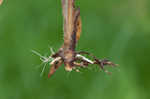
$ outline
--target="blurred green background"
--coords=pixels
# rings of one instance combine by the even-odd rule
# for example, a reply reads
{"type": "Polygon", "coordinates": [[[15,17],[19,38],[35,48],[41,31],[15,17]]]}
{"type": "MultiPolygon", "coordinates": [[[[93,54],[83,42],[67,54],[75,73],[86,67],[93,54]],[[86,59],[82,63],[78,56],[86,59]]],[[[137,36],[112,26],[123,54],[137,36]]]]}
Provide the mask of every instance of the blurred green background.
{"type": "Polygon", "coordinates": [[[77,50],[83,50],[94,54],[100,58],[108,58],[121,66],[114,68],[108,67],[107,69],[112,72],[112,75],[107,75],[106,73],[102,72],[95,66],[91,66],[87,69],[81,71],[81,73],[73,72],[69,73],[64,70],[64,66],[58,69],[52,78],[48,79],[47,76],[49,70],[49,66],[47,66],[43,77],[40,77],[41,70],[43,66],[38,56],[33,54],[30,50],[34,50],[44,55],[50,55],[49,47],[53,47],[56,52],[63,42],[62,16],[61,5],[61,0],[4,0],[4,3],[0,7],[0,99],[150,99],[150,50],[150,0],[76,0],[76,5],[80,6],[81,10],[81,16],[83,25],[82,34],[77,46],[77,50]]]}

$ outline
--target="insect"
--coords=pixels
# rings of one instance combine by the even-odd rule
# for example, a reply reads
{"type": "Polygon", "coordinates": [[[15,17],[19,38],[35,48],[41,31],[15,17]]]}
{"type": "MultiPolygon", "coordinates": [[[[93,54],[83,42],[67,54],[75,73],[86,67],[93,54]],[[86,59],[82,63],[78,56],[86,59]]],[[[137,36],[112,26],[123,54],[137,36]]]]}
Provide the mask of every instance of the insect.
{"type": "Polygon", "coordinates": [[[102,69],[106,72],[109,72],[103,68],[105,67],[103,66],[108,65],[114,66],[117,65],[113,63],[106,59],[102,60],[99,59],[94,56],[94,55],[87,52],[82,51],[78,52],[75,50],[76,46],[76,44],[78,41],[80,37],[81,29],[82,25],[81,22],[80,11],[79,7],[75,7],[75,0],[62,0],[62,4],[63,16],[64,23],[63,27],[64,33],[64,42],[60,49],[58,50],[59,51],[50,56],[53,59],[50,64],[51,66],[48,76],[49,77],[51,77],[58,68],[64,63],[66,71],[72,71],[72,69],[76,69],[76,67],[86,68],[89,64],[97,64],[102,69]],[[93,58],[91,60],[83,56],[85,54],[93,58]]]}

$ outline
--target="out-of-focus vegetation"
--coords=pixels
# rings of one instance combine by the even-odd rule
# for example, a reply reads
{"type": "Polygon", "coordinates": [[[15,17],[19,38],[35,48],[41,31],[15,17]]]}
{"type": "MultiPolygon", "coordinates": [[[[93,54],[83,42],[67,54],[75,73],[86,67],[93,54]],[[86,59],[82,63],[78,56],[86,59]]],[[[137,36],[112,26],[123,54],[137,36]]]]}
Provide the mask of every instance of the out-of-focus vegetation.
{"type": "Polygon", "coordinates": [[[44,55],[50,55],[49,47],[53,47],[56,51],[61,45],[63,41],[61,2],[60,0],[4,0],[3,4],[0,7],[0,99],[149,99],[150,97],[150,62],[150,1],[148,0],[77,0],[76,4],[80,6],[83,28],[81,38],[77,46],[77,50],[84,50],[93,53],[99,58],[103,58],[107,57],[116,63],[120,64],[120,66],[116,68],[106,68],[110,71],[112,71],[112,75],[108,75],[104,72],[100,72],[96,66],[90,66],[89,69],[81,70],[81,73],[71,72],[72,73],[65,72],[63,66],[56,72],[52,78],[48,79],[47,74],[49,70],[49,66],[47,66],[43,77],[39,76],[43,66],[38,56],[34,55],[30,50],[35,50],[44,55]]]}

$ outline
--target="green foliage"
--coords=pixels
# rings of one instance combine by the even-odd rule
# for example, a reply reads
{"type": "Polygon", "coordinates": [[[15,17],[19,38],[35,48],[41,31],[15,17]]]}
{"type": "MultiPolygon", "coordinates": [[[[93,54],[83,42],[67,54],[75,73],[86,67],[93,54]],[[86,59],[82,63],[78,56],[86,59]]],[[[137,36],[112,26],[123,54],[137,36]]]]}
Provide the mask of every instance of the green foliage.
{"type": "Polygon", "coordinates": [[[0,7],[0,99],[74,99],[148,99],[150,91],[150,84],[149,75],[150,65],[149,61],[150,57],[150,19],[149,8],[150,2],[147,0],[112,0],[114,1],[106,0],[77,0],[77,5],[79,5],[81,9],[81,15],[83,27],[81,38],[77,46],[77,50],[84,50],[93,53],[100,58],[105,58],[106,56],[116,63],[120,64],[119,68],[108,69],[112,71],[112,75],[108,75],[103,72],[100,72],[96,69],[88,70],[84,70],[80,73],[74,72],[71,73],[65,72],[63,66],[54,74],[52,78],[48,79],[47,74],[49,70],[49,66],[46,67],[46,71],[43,78],[39,76],[43,65],[39,68],[38,68],[41,63],[38,56],[34,55],[30,50],[35,50],[43,54],[50,55],[49,47],[52,46],[56,50],[60,47],[63,41],[61,2],[60,0],[4,0],[3,4],[0,7]]]}

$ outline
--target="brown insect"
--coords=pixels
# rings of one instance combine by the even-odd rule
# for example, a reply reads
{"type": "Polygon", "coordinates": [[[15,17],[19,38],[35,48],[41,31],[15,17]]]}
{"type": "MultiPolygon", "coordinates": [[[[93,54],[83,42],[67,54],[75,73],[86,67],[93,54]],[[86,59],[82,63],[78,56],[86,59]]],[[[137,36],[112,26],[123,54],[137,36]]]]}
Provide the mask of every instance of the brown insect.
{"type": "Polygon", "coordinates": [[[115,66],[115,64],[114,64],[108,60],[104,59],[105,60],[100,60],[93,55],[89,53],[81,51],[82,52],[76,52],[75,50],[76,44],[78,41],[80,37],[81,30],[81,26],[80,9],[75,7],[75,0],[62,0],[62,5],[64,25],[63,30],[64,28],[64,42],[62,46],[58,51],[59,52],[54,53],[51,57],[53,59],[51,63],[50,62],[51,67],[49,72],[48,77],[52,77],[51,76],[64,62],[65,68],[68,71],[72,71],[72,69],[76,69],[76,67],[86,67],[90,64],[95,64],[99,65],[101,69],[102,69],[106,72],[108,72],[104,69],[104,65],[110,65],[115,66]],[[89,55],[94,60],[91,60],[83,56],[84,54],[89,55]]]}

